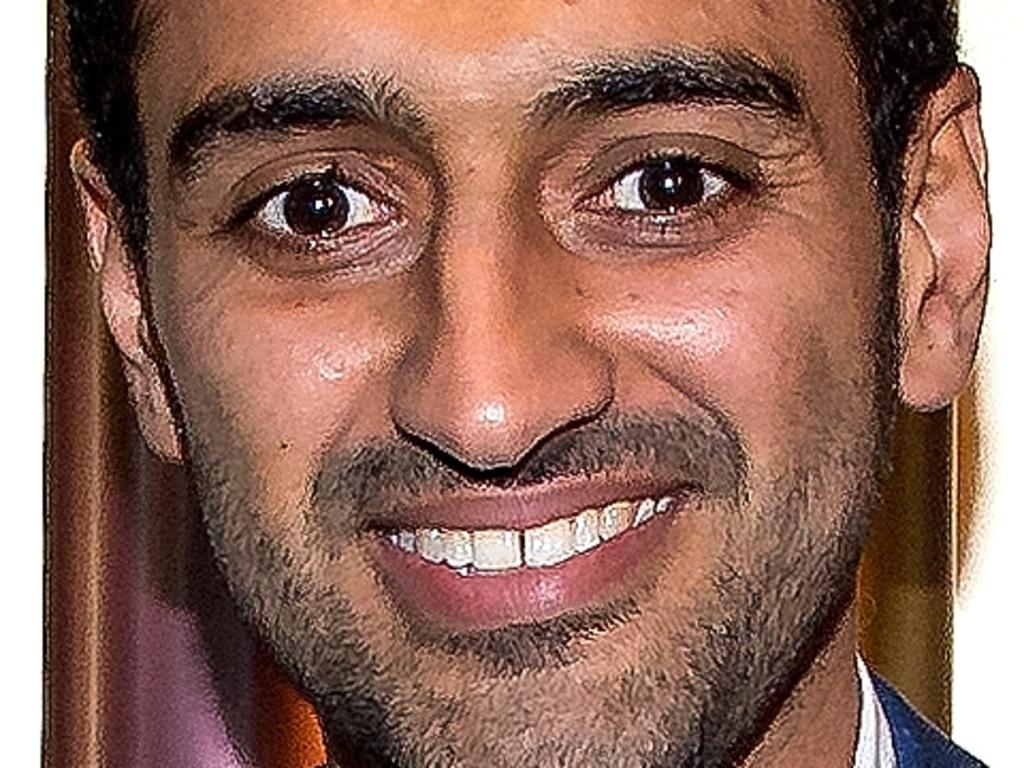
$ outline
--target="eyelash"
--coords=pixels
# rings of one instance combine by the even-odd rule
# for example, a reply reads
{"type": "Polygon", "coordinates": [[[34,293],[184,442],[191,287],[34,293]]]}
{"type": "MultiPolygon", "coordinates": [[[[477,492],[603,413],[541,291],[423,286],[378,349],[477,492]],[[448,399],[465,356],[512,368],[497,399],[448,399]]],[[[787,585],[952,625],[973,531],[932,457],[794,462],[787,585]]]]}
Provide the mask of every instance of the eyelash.
{"type": "MultiPolygon", "coordinates": [[[[250,194],[229,213],[215,231],[215,238],[244,254],[246,260],[274,275],[318,279],[334,273],[365,277],[392,272],[409,263],[414,257],[411,238],[416,227],[408,221],[399,197],[378,190],[390,182],[383,175],[375,184],[366,183],[339,169],[335,163],[317,169],[298,172],[266,185],[265,191],[250,194]],[[309,203],[322,194],[335,200],[344,195],[340,224],[320,231],[301,232],[295,229],[294,221],[286,224],[287,228],[273,226],[275,218],[283,219],[288,200],[277,200],[288,194],[302,194],[303,190],[312,194],[309,203]],[[349,217],[354,209],[357,220],[353,222],[349,217]]],[[[327,219],[318,223],[332,224],[339,208],[325,211],[327,219]]]]}
{"type": "MultiPolygon", "coordinates": [[[[586,168],[571,182],[579,191],[569,199],[569,208],[550,221],[557,237],[568,250],[597,258],[634,258],[670,252],[677,255],[701,253],[731,239],[753,222],[764,196],[771,192],[772,185],[752,158],[740,157],[731,161],[718,152],[699,152],[659,147],[652,150],[628,153],[615,150],[586,168]],[[683,198],[675,208],[639,207],[636,186],[631,187],[629,199],[633,205],[623,205],[623,186],[640,182],[637,173],[673,162],[677,176],[667,187],[673,194],[681,190],[683,198]]],[[[667,188],[655,180],[651,190],[667,188]]]]}
{"type": "Polygon", "coordinates": [[[369,191],[359,184],[350,180],[334,167],[326,169],[298,174],[276,185],[246,202],[228,217],[224,230],[234,231],[251,223],[264,230],[267,236],[277,239],[291,238],[297,240],[301,240],[307,249],[318,241],[325,239],[331,241],[344,238],[349,231],[366,225],[362,222],[352,225],[346,225],[342,233],[334,238],[325,238],[321,235],[278,234],[269,226],[258,224],[262,211],[277,198],[290,193],[295,193],[297,186],[305,182],[327,181],[341,188],[349,190],[356,196],[362,199],[363,205],[370,205],[389,213],[395,208],[393,201],[382,195],[369,191]]]}
{"type": "Polygon", "coordinates": [[[714,176],[719,186],[706,199],[692,206],[689,213],[667,213],[659,211],[646,212],[634,209],[620,209],[619,215],[636,217],[651,216],[660,218],[665,216],[680,217],[695,214],[698,207],[703,208],[709,203],[725,202],[727,197],[753,192],[759,180],[751,175],[720,163],[712,162],[689,153],[660,151],[644,154],[615,171],[610,179],[604,178],[595,191],[593,187],[583,198],[583,206],[594,206],[600,200],[613,194],[618,185],[632,176],[639,176],[646,171],[654,168],[660,163],[677,162],[699,173],[702,184],[707,187],[714,176]]]}
{"type": "MultiPolygon", "coordinates": [[[[296,174],[244,202],[227,219],[221,233],[245,239],[247,251],[257,260],[273,268],[276,263],[290,271],[320,272],[344,268],[361,269],[398,260],[405,263],[412,254],[395,255],[381,249],[412,222],[403,220],[400,207],[388,196],[371,190],[333,165],[296,174]],[[303,183],[311,184],[318,181],[328,183],[327,190],[342,188],[349,205],[354,195],[364,214],[370,207],[376,211],[376,221],[364,219],[352,223],[347,219],[334,231],[301,233],[289,222],[290,233],[267,223],[279,218],[282,225],[286,200],[278,200],[275,211],[267,210],[276,200],[290,193],[296,194],[303,183]]],[[[723,235],[727,211],[764,185],[757,172],[745,171],[686,152],[662,150],[635,155],[605,175],[577,198],[571,218],[583,215],[581,232],[597,251],[618,248],[670,247],[683,250],[706,247],[723,235]],[[677,163],[676,173],[689,175],[689,192],[700,191],[700,199],[673,210],[660,209],[642,210],[636,204],[641,174],[660,164],[677,163]],[[695,172],[700,186],[693,186],[695,172]]]]}

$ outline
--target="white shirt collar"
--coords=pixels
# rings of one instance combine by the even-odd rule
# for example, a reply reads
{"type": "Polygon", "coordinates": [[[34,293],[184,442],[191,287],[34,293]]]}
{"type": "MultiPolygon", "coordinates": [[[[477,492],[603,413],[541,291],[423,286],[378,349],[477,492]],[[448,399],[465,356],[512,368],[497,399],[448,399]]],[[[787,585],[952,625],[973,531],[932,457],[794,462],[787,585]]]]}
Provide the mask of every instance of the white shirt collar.
{"type": "Polygon", "coordinates": [[[853,768],[897,768],[891,732],[887,718],[879,700],[872,680],[865,664],[858,653],[856,661],[860,686],[860,712],[857,741],[853,768]]]}

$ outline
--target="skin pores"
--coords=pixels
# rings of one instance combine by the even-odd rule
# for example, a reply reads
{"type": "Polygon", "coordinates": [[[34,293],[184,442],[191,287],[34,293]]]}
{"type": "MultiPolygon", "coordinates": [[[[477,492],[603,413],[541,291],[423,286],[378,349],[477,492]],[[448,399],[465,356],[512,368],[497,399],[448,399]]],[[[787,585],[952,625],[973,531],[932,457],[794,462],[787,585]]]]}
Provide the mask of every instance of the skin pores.
{"type": "Polygon", "coordinates": [[[872,186],[861,101],[839,26],[821,3],[649,2],[517,3],[493,7],[470,3],[250,2],[244,8],[214,0],[202,4],[154,3],[145,10],[158,19],[137,67],[152,216],[145,291],[214,549],[239,605],[321,713],[334,757],[358,765],[729,765],[749,752],[850,604],[855,563],[877,491],[891,400],[891,308],[880,283],[886,258],[872,186]],[[423,608],[384,541],[388,526],[428,528],[460,510],[463,528],[528,528],[501,521],[531,488],[544,490],[552,518],[570,514],[577,493],[584,507],[658,492],[684,499],[636,552],[605,555],[622,578],[535,579],[499,618],[443,617],[423,608]],[[173,152],[184,116],[232,89],[256,103],[282,83],[328,104],[355,81],[376,99],[374,118],[311,119],[288,130],[212,131],[184,167],[173,152]],[[344,198],[350,230],[295,233],[297,199],[329,207],[339,198],[314,198],[323,183],[344,198]],[[557,100],[570,84],[619,72],[620,104],[557,100]],[[628,77],[683,77],[697,85],[670,98],[628,100],[628,77]],[[699,98],[700,79],[752,70],[765,74],[765,88],[699,98]]]}

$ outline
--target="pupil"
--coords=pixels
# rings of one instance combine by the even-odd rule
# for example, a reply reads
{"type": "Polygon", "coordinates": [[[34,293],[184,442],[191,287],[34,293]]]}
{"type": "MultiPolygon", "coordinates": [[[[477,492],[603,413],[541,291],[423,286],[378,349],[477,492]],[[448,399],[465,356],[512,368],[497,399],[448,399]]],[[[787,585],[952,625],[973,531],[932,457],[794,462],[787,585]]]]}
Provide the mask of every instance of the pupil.
{"type": "Polygon", "coordinates": [[[640,178],[640,198],[646,207],[673,213],[681,208],[698,204],[704,199],[704,182],[698,166],[684,159],[676,158],[665,158],[646,168],[640,178]]]}
{"type": "Polygon", "coordinates": [[[325,177],[317,177],[298,181],[292,186],[284,201],[284,217],[287,224],[297,233],[303,235],[323,235],[342,228],[348,220],[349,208],[344,194],[337,180],[325,177]]]}

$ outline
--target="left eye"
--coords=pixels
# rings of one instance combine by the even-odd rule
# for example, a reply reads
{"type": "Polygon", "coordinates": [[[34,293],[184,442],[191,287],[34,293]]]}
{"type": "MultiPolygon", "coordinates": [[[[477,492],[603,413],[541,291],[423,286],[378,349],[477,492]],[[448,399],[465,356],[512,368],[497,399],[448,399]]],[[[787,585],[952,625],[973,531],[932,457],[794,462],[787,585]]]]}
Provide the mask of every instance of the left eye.
{"type": "Polygon", "coordinates": [[[621,211],[675,214],[682,210],[703,204],[727,191],[729,183],[723,175],[705,166],[686,158],[671,157],[650,161],[632,169],[616,180],[610,191],[612,205],[621,211]]]}
{"type": "Polygon", "coordinates": [[[383,217],[385,212],[383,205],[339,178],[335,174],[325,173],[300,178],[281,189],[263,204],[254,217],[263,226],[276,234],[304,237],[328,237],[359,226],[373,223],[383,217]]]}

